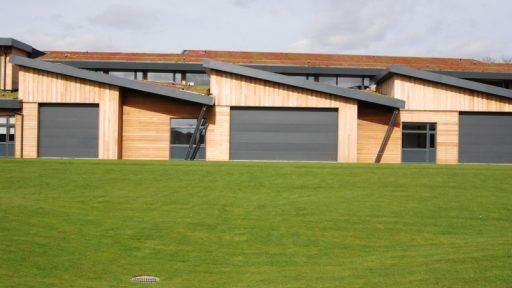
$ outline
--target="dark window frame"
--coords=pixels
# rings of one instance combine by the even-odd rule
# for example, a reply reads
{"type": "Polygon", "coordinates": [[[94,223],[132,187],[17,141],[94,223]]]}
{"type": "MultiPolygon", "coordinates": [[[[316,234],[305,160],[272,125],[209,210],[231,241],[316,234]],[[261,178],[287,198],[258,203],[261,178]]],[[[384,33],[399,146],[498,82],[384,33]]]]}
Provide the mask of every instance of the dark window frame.
{"type": "Polygon", "coordinates": [[[433,122],[403,122],[402,125],[402,163],[436,163],[437,149],[437,123],[433,122]],[[415,148],[405,147],[405,139],[406,134],[419,135],[425,135],[424,142],[425,140],[425,148],[415,148]],[[422,162],[410,161],[406,161],[404,154],[410,151],[410,152],[419,151],[424,151],[426,161],[422,162]],[[425,128],[418,128],[422,126],[425,128]],[[415,128],[413,126],[419,126],[415,128]]]}
{"type": "MultiPolygon", "coordinates": [[[[178,148],[184,149],[188,149],[189,145],[189,140],[188,140],[181,144],[173,143],[174,140],[172,136],[174,129],[178,129],[189,130],[193,133],[197,122],[197,118],[181,118],[172,117],[170,120],[170,131],[169,154],[169,160],[185,160],[180,157],[173,157],[173,153],[172,151],[173,147],[178,148]],[[185,121],[188,120],[193,121],[193,126],[182,126],[175,124],[173,126],[173,120],[185,121]]],[[[206,131],[203,131],[201,135],[200,143],[200,149],[206,152],[206,131]]],[[[195,160],[206,160],[202,157],[199,157],[200,153],[199,153],[195,160]]]]}
{"type": "Polygon", "coordinates": [[[0,118],[5,119],[5,123],[0,123],[0,128],[5,128],[5,141],[0,142],[0,149],[4,150],[0,152],[0,158],[9,158],[14,157],[14,150],[12,154],[9,153],[9,147],[15,147],[15,139],[16,131],[15,127],[16,121],[15,115],[0,115],[0,118]],[[13,138],[14,139],[10,140],[10,133],[11,129],[14,129],[13,138]]]}
{"type": "Polygon", "coordinates": [[[185,79],[187,80],[185,80],[187,84],[192,83],[194,83],[194,86],[210,86],[211,81],[210,77],[208,73],[196,72],[186,72],[185,79]],[[200,81],[190,81],[195,79],[189,79],[194,76],[204,77],[204,79],[200,79],[200,81]],[[207,80],[204,82],[200,82],[204,80],[207,80]]]}

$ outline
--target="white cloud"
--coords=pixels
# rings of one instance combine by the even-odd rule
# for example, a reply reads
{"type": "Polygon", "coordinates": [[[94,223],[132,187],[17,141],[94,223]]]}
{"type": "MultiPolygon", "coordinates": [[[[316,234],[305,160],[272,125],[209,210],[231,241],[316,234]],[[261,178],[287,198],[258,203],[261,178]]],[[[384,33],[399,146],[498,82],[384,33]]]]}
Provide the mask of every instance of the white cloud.
{"type": "Polygon", "coordinates": [[[357,1],[343,0],[337,1],[331,0],[327,2],[320,1],[313,20],[301,38],[292,43],[291,48],[296,51],[309,52],[360,54],[428,56],[472,58],[481,58],[489,55],[499,57],[512,54],[512,42],[507,38],[510,33],[506,31],[508,15],[512,8],[512,2],[501,0],[488,1],[480,0],[467,1],[457,0],[432,1],[422,0],[363,0],[357,1]]]}
{"type": "Polygon", "coordinates": [[[21,22],[16,13],[6,13],[1,20],[17,25],[0,25],[0,37],[15,37],[39,49],[50,50],[177,52],[186,49],[241,50],[258,51],[300,51],[304,52],[388,55],[401,55],[481,58],[486,56],[501,57],[512,56],[509,22],[512,1],[508,0],[268,0],[189,0],[185,1],[173,0],[94,0],[84,1],[52,0],[42,1],[16,0],[11,3],[10,9],[14,11],[28,7],[21,22]]]}
{"type": "Polygon", "coordinates": [[[112,28],[122,30],[149,30],[154,28],[160,17],[158,9],[149,9],[142,5],[130,5],[119,3],[115,3],[108,6],[99,13],[93,16],[88,18],[89,24],[95,25],[104,28],[112,28]]]}
{"type": "Polygon", "coordinates": [[[335,1],[333,0],[326,3],[320,1],[320,11],[317,12],[315,21],[306,33],[306,37],[298,41],[293,45],[297,50],[304,51],[339,52],[357,52],[364,51],[376,44],[385,40],[396,24],[396,19],[393,15],[398,15],[411,8],[412,1],[403,1],[383,0],[379,1],[367,0],[353,1],[347,0],[335,1]]]}

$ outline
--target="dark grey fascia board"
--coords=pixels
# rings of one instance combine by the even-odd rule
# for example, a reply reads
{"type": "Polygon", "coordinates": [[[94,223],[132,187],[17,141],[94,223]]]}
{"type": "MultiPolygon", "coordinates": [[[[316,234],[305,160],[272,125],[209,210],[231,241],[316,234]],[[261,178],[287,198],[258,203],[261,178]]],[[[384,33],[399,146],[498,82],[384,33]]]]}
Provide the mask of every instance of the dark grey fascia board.
{"type": "Polygon", "coordinates": [[[276,73],[295,74],[309,74],[326,75],[324,76],[333,75],[360,76],[365,76],[372,77],[378,74],[385,69],[367,68],[339,67],[332,67],[310,66],[298,66],[276,65],[250,65],[240,64],[243,66],[276,73]]]}
{"type": "Polygon", "coordinates": [[[32,51],[33,47],[27,44],[12,38],[0,38],[0,46],[4,46],[13,47],[26,52],[28,53],[32,53],[32,51]]]}
{"type": "Polygon", "coordinates": [[[208,96],[181,90],[164,87],[142,82],[122,78],[81,69],[58,63],[51,63],[39,60],[29,59],[24,57],[14,56],[10,58],[10,62],[17,65],[64,75],[88,80],[111,85],[150,93],[177,99],[208,105],[213,105],[213,97],[208,96]]]}
{"type": "Polygon", "coordinates": [[[455,87],[462,88],[479,92],[512,99],[512,90],[507,89],[463,79],[458,78],[437,73],[430,72],[406,67],[397,65],[391,65],[389,68],[375,79],[375,83],[380,83],[383,81],[396,74],[443,84],[455,87]]]}
{"type": "Polygon", "coordinates": [[[481,72],[459,71],[441,71],[431,70],[427,70],[425,71],[441,74],[458,78],[472,79],[491,80],[512,80],[512,72],[481,72]]]}
{"type": "MultiPolygon", "coordinates": [[[[174,71],[195,72],[200,73],[204,71],[202,63],[157,62],[142,62],[120,61],[81,60],[50,60],[44,61],[55,63],[60,63],[83,69],[112,70],[129,70],[148,70],[158,72],[174,71]]],[[[254,64],[236,64],[243,66],[262,70],[270,72],[288,74],[311,74],[327,76],[332,75],[361,76],[376,77],[387,69],[375,68],[334,67],[308,66],[270,65],[254,64]]],[[[512,80],[512,72],[480,72],[458,71],[425,70],[430,72],[442,74],[459,78],[499,80],[512,80]]]]}
{"type": "Polygon", "coordinates": [[[324,93],[355,100],[361,101],[397,108],[405,108],[405,102],[398,99],[389,98],[385,96],[378,96],[362,91],[351,89],[338,87],[314,82],[308,80],[298,79],[288,76],[238,65],[208,60],[204,60],[203,64],[206,69],[216,70],[239,75],[286,85],[324,93]]]}
{"type": "Polygon", "coordinates": [[[0,99],[0,109],[19,109],[21,108],[20,101],[16,99],[0,99]]]}
{"type": "MultiPolygon", "coordinates": [[[[202,63],[190,63],[168,62],[141,62],[119,61],[75,60],[44,60],[48,62],[60,63],[83,69],[116,70],[140,70],[163,71],[178,71],[205,72],[202,63]]],[[[270,65],[262,65],[240,64],[239,65],[253,68],[276,73],[295,74],[307,74],[330,75],[365,76],[372,77],[385,70],[381,69],[339,67],[324,67],[302,66],[270,65]]]]}
{"type": "Polygon", "coordinates": [[[200,63],[187,63],[165,62],[140,62],[118,61],[101,61],[71,60],[45,60],[46,62],[59,63],[75,67],[76,68],[87,69],[110,70],[147,70],[164,72],[165,71],[181,71],[204,72],[204,69],[200,63]]]}

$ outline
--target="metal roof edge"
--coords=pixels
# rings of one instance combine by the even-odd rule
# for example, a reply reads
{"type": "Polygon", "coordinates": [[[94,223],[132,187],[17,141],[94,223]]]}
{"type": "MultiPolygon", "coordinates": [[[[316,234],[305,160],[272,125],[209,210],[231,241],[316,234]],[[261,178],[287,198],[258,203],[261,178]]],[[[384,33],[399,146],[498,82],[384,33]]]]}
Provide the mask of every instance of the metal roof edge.
{"type": "Polygon", "coordinates": [[[0,99],[0,109],[19,109],[21,108],[21,104],[19,100],[17,99],[0,99]]]}
{"type": "Polygon", "coordinates": [[[25,43],[20,41],[13,38],[0,38],[0,46],[8,46],[13,47],[26,52],[31,53],[33,52],[33,47],[25,43]]]}
{"type": "Polygon", "coordinates": [[[17,65],[64,75],[88,80],[111,85],[155,94],[192,102],[208,105],[213,105],[213,98],[209,96],[185,91],[177,89],[174,89],[122,78],[81,69],[58,63],[51,63],[44,61],[17,56],[10,57],[10,62],[17,65]]]}
{"type": "Polygon", "coordinates": [[[217,70],[272,82],[296,87],[315,91],[347,98],[362,101],[398,108],[405,108],[405,103],[403,100],[388,98],[384,96],[378,96],[362,91],[351,89],[338,87],[314,82],[307,80],[296,79],[288,76],[266,71],[251,68],[244,66],[209,60],[205,60],[202,65],[208,69],[217,70]]]}
{"type": "Polygon", "coordinates": [[[397,74],[411,77],[451,86],[475,91],[479,92],[512,99],[512,90],[498,87],[458,78],[444,74],[431,72],[398,65],[391,65],[380,75],[375,80],[376,83],[381,83],[393,75],[397,74]]]}

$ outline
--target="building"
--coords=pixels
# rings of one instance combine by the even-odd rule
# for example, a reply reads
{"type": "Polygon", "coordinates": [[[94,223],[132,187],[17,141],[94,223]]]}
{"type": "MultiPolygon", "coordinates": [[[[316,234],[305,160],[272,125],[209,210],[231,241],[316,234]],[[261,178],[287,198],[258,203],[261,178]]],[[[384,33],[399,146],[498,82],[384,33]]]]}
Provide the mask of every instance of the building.
{"type": "Polygon", "coordinates": [[[175,54],[68,52],[42,52],[12,38],[0,38],[2,57],[2,90],[17,91],[18,99],[0,100],[0,156],[25,158],[56,157],[112,159],[172,159],[314,161],[378,163],[426,162],[437,163],[512,163],[512,65],[485,63],[470,59],[402,57],[188,50],[175,54]]]}

